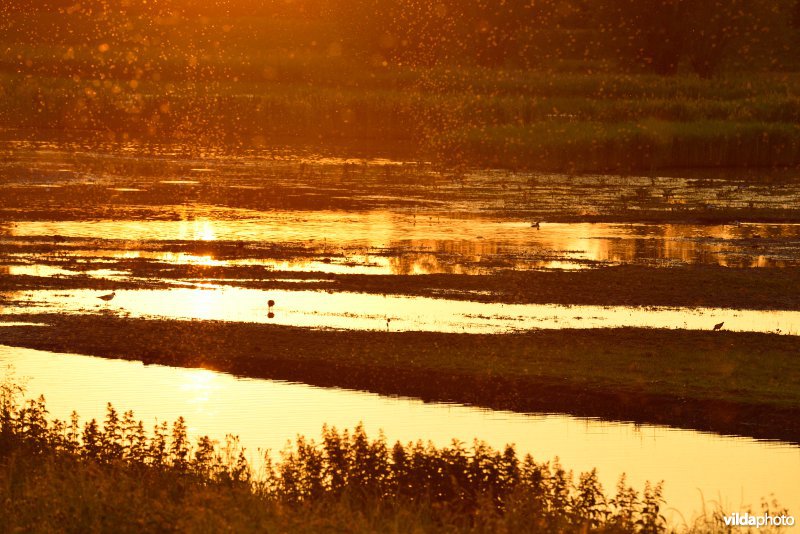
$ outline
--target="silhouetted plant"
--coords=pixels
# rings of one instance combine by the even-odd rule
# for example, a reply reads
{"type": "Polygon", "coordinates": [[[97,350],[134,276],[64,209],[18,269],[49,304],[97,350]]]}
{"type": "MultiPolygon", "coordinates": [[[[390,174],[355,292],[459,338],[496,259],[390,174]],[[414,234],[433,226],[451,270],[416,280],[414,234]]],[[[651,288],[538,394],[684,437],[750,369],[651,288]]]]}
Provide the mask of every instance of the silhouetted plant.
{"type": "Polygon", "coordinates": [[[323,425],[323,447],[325,455],[326,470],[325,475],[328,480],[329,488],[331,492],[336,493],[342,492],[347,483],[347,477],[349,469],[349,461],[347,453],[347,442],[350,437],[346,429],[341,437],[335,428],[329,428],[323,425]]]}
{"type": "Polygon", "coordinates": [[[244,451],[240,446],[238,436],[230,435],[226,435],[226,440],[221,455],[217,455],[216,461],[217,467],[216,477],[217,481],[233,485],[239,485],[248,484],[252,477],[251,470],[244,451]]]}
{"type": "Polygon", "coordinates": [[[420,442],[388,446],[383,436],[370,440],[361,424],[351,432],[323,426],[321,444],[301,436],[281,454],[281,460],[274,466],[269,455],[260,479],[256,480],[237,437],[228,435],[222,448],[205,436],[191,446],[184,419],[179,417],[169,433],[167,422],[157,423],[149,437],[131,411],[121,417],[109,403],[102,430],[94,419],[83,425],[81,432],[77,414],[73,412],[69,423],[48,422],[44,398],[21,402],[19,391],[5,384],[0,390],[0,454],[60,455],[65,462],[82,459],[111,467],[137,466],[158,473],[187,476],[201,484],[237,488],[254,496],[293,507],[325,502],[343,502],[366,513],[376,505],[392,507],[412,503],[454,526],[492,530],[505,520],[505,528],[519,521],[546,531],[570,530],[656,533],[664,531],[662,484],[645,486],[642,498],[620,478],[615,498],[607,499],[594,470],[580,475],[577,484],[556,459],[552,464],[535,462],[529,454],[520,462],[512,445],[500,452],[477,440],[469,450],[457,440],[442,448],[420,442]]]}
{"type": "Polygon", "coordinates": [[[107,412],[101,437],[102,449],[102,456],[107,461],[116,461],[122,459],[124,450],[123,430],[117,412],[110,403],[107,406],[107,412]]]}
{"type": "Polygon", "coordinates": [[[195,473],[204,478],[213,480],[215,478],[214,459],[216,453],[215,448],[215,443],[207,436],[199,437],[192,460],[192,467],[195,473]]]}
{"type": "Polygon", "coordinates": [[[576,489],[576,493],[572,498],[571,506],[574,516],[574,522],[579,525],[586,525],[591,528],[595,528],[604,523],[609,515],[608,504],[604,496],[602,487],[597,478],[596,470],[581,474],[578,485],[576,489]]]}
{"type": "Polygon", "coordinates": [[[81,453],[84,457],[95,460],[102,461],[103,450],[101,433],[98,427],[96,420],[92,419],[91,421],[85,424],[83,429],[81,453]]]}
{"type": "Polygon", "coordinates": [[[80,433],[79,416],[76,411],[72,411],[70,417],[70,422],[65,429],[65,438],[64,442],[65,452],[72,455],[78,455],[80,451],[80,433]]]}
{"type": "Polygon", "coordinates": [[[656,534],[665,531],[666,520],[660,512],[662,503],[664,502],[662,495],[662,482],[652,487],[650,482],[646,482],[642,500],[642,506],[640,514],[640,518],[637,522],[640,532],[647,534],[656,534]]]}
{"type": "Polygon", "coordinates": [[[156,423],[153,430],[153,434],[149,441],[147,452],[147,459],[151,465],[157,467],[164,466],[167,461],[167,422],[163,422],[160,424],[156,423]]]}
{"type": "Polygon", "coordinates": [[[172,438],[170,444],[169,453],[172,467],[182,472],[187,470],[189,465],[190,443],[187,434],[186,426],[183,417],[179,417],[173,425],[172,432],[172,438]]]}
{"type": "Polygon", "coordinates": [[[618,480],[616,497],[611,501],[615,511],[611,516],[609,522],[613,525],[624,531],[632,530],[636,519],[634,511],[639,507],[638,493],[632,488],[626,485],[626,478],[624,474],[618,480]]]}
{"type": "Polygon", "coordinates": [[[40,396],[37,400],[32,399],[27,401],[24,406],[18,413],[17,426],[25,444],[32,453],[39,454],[44,452],[48,441],[49,431],[44,397],[40,396]]]}

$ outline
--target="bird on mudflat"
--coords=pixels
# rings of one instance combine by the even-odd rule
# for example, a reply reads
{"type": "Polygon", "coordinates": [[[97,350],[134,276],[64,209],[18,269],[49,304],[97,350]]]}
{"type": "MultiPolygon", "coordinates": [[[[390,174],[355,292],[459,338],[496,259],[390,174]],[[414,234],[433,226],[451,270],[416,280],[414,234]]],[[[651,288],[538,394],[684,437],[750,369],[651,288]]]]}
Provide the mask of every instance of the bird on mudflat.
{"type": "Polygon", "coordinates": [[[531,223],[531,227],[533,228],[540,229],[540,221],[535,221],[531,223]]]}
{"type": "Polygon", "coordinates": [[[107,302],[112,300],[115,296],[115,291],[112,291],[112,293],[100,296],[97,297],[102,300],[107,302]]]}
{"type": "Polygon", "coordinates": [[[724,324],[724,321],[714,325],[713,330],[714,331],[721,330],[724,324]]]}

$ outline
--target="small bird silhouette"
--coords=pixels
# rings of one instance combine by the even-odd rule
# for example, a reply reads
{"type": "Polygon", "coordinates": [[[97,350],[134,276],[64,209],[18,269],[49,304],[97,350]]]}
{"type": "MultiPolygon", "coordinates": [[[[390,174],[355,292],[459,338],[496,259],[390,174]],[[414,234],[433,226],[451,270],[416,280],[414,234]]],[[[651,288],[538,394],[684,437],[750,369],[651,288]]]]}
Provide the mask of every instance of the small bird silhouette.
{"type": "Polygon", "coordinates": [[[112,300],[115,296],[115,291],[112,291],[112,293],[100,296],[98,298],[102,300],[107,302],[112,300]]]}
{"type": "Polygon", "coordinates": [[[531,227],[533,228],[540,229],[540,221],[535,221],[531,223],[531,227]]]}
{"type": "Polygon", "coordinates": [[[721,330],[724,324],[724,321],[714,325],[713,330],[714,331],[721,330]]]}

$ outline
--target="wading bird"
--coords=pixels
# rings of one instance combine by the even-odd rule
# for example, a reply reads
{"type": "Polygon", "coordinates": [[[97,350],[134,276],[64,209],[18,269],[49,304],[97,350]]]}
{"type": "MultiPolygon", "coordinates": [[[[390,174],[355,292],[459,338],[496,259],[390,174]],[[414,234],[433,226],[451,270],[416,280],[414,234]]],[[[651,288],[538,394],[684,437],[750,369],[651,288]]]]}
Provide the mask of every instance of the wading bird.
{"type": "Polygon", "coordinates": [[[531,223],[531,227],[533,228],[540,229],[540,221],[535,221],[531,223]]]}
{"type": "Polygon", "coordinates": [[[107,302],[112,300],[115,296],[115,291],[112,291],[112,293],[100,296],[98,298],[102,300],[107,302]]]}
{"type": "Polygon", "coordinates": [[[724,324],[724,321],[714,325],[713,330],[714,331],[721,330],[724,324]]]}

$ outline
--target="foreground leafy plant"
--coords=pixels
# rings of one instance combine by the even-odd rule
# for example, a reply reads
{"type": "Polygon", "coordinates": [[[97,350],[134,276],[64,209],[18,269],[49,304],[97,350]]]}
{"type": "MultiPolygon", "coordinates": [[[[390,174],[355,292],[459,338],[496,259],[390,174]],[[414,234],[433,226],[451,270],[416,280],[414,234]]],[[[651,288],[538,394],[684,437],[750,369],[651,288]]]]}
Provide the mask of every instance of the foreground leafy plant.
{"type": "MultiPolygon", "coordinates": [[[[118,473],[122,470],[149,479],[157,476],[167,488],[179,482],[207,488],[213,491],[243,492],[266,509],[275,506],[295,511],[318,506],[342,506],[368,514],[377,507],[388,511],[411,508],[427,517],[432,526],[465,529],[482,528],[491,524],[526,524],[534,530],[663,531],[666,525],[660,511],[663,501],[660,485],[646,487],[642,496],[621,479],[616,497],[606,497],[594,471],[582,474],[577,480],[557,462],[537,463],[529,456],[519,459],[512,445],[499,452],[477,440],[470,448],[456,441],[446,448],[419,442],[389,446],[383,436],[371,440],[360,425],[352,431],[323,427],[321,443],[301,437],[274,461],[268,452],[262,469],[256,475],[236,437],[230,436],[221,445],[203,436],[192,446],[183,417],[171,424],[157,423],[149,434],[130,411],[121,414],[109,403],[103,423],[92,420],[82,425],[74,411],[69,422],[49,419],[44,398],[22,400],[23,388],[7,382],[0,387],[0,456],[8,479],[13,479],[13,469],[38,470],[45,464],[52,470],[79,473],[89,469],[102,473],[118,473]]],[[[26,483],[6,485],[4,514],[16,515],[14,503],[24,499],[26,483]]]]}

